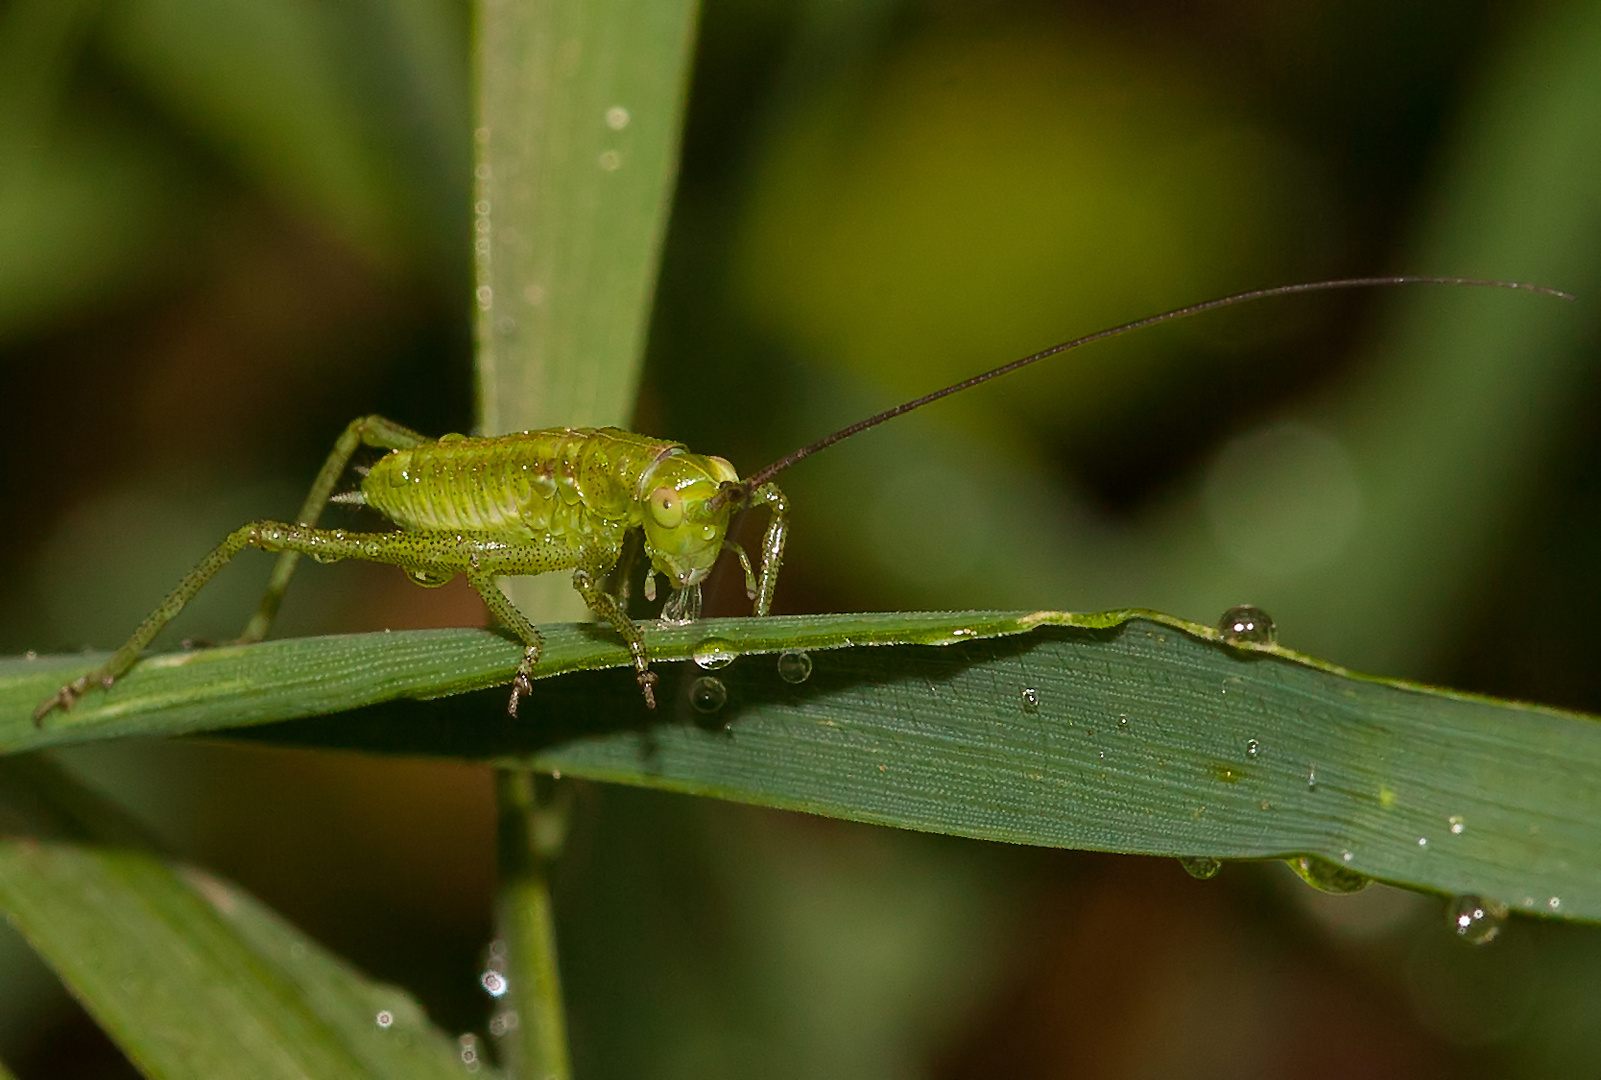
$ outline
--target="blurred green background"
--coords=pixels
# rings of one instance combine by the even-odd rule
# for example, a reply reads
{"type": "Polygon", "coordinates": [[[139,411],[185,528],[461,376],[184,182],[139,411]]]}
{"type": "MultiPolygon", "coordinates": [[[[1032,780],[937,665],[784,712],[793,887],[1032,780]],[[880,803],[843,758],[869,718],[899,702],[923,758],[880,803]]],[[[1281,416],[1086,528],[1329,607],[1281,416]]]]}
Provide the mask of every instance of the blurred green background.
{"type": "MultiPolygon", "coordinates": [[[[1367,670],[1601,713],[1591,609],[1601,597],[1595,299],[1601,276],[1601,18],[1589,3],[940,2],[936,0],[706,0],[673,216],[636,426],[754,468],[846,421],[1060,339],[1211,295],[1299,279],[1392,271],[1530,278],[1583,293],[1579,305],[1464,290],[1279,301],[1141,335],[1010,378],[840,446],[784,476],[796,515],[779,610],[1150,606],[1202,622],[1245,600],[1277,615],[1283,643],[1367,670]]],[[[113,647],[220,535],[247,518],[290,515],[339,428],[374,410],[430,433],[471,427],[467,5],[437,0],[10,0],[0,10],[0,487],[0,650],[113,647]]],[[[1601,934],[1521,921],[1483,950],[1453,941],[1438,900],[1380,888],[1344,898],[1311,893],[1278,866],[1237,867],[1198,883],[1167,862],[984,845],[587,785],[557,884],[576,1066],[580,1077],[1568,1076],[1600,1073],[1601,934]]],[[[194,856],[235,878],[370,972],[411,987],[447,1029],[482,1030],[489,1002],[476,983],[490,931],[493,804],[485,770],[185,742],[107,746],[59,755],[194,856]]],[[[0,1055],[26,1078],[133,1074],[16,938],[0,937],[0,1055]]],[[[281,634],[483,622],[467,589],[420,590],[385,568],[342,565],[305,572],[284,607],[281,634]]],[[[244,559],[188,609],[168,644],[236,634],[267,572],[244,559]]],[[[741,584],[729,574],[709,594],[713,613],[741,612],[741,584]]]]}

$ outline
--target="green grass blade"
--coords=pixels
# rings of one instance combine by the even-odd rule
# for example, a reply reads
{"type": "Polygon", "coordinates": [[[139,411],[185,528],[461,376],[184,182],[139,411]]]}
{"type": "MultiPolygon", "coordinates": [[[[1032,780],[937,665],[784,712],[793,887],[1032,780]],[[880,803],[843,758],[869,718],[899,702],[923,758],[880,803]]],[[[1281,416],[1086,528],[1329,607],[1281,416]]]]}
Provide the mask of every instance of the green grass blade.
{"type": "MultiPolygon", "coordinates": [[[[672,0],[644,5],[611,0],[480,0],[475,39],[479,125],[474,203],[479,424],[488,433],[568,426],[628,426],[636,398],[644,341],[674,181],[698,4],[691,0],[672,0]]],[[[540,621],[584,618],[585,608],[562,574],[511,581],[511,598],[540,621]]]]}
{"type": "MultiPolygon", "coordinates": [[[[687,657],[711,635],[746,656],[715,674],[730,692],[727,706],[709,715],[691,707],[689,686],[704,670],[663,664],[663,709],[649,715],[625,674],[574,669],[624,666],[625,650],[593,627],[551,629],[551,668],[569,674],[540,680],[518,723],[504,716],[499,692],[451,706],[386,706],[343,718],[302,722],[256,733],[288,743],[493,761],[903,827],[1019,843],[1155,854],[1258,858],[1309,852],[1384,880],[1445,893],[1484,893],[1526,911],[1572,918],[1601,919],[1601,725],[1587,717],[1358,676],[1275,647],[1228,647],[1209,629],[1145,613],[947,613],[712,620],[691,627],[651,628],[658,662],[687,657]],[[781,680],[772,653],[808,649],[816,672],[798,686],[781,680]]],[[[437,631],[310,640],[189,654],[170,666],[146,663],[107,697],[90,696],[71,715],[35,732],[25,710],[66,670],[56,661],[0,667],[0,747],[15,749],[124,734],[167,734],[236,726],[488,685],[510,677],[517,647],[484,632],[437,631]]]]}
{"type": "Polygon", "coordinates": [[[13,759],[3,763],[5,837],[0,839],[0,908],[145,1075],[158,1078],[453,1077],[461,1075],[460,1054],[453,1041],[430,1026],[418,1005],[403,991],[370,981],[234,886],[165,858],[139,839],[137,828],[42,762],[13,759]]]}
{"type": "Polygon", "coordinates": [[[611,0],[547,0],[525,3],[481,2],[477,35],[480,118],[477,185],[479,407],[485,431],[626,423],[634,401],[644,336],[674,177],[697,7],[693,0],[672,0],[642,5],[611,0]]]}

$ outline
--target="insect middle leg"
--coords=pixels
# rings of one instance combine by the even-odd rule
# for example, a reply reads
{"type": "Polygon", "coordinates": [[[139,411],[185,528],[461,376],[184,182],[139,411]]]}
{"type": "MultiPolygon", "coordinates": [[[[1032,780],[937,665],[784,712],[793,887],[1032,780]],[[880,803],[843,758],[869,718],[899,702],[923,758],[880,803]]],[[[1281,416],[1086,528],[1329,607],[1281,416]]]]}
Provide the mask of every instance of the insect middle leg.
{"type": "MultiPolygon", "coordinates": [[[[412,448],[428,441],[424,436],[381,416],[371,415],[353,420],[341,434],[317,475],[296,519],[299,525],[315,525],[331,498],[335,487],[348,466],[353,453],[362,445],[389,450],[412,448]]],[[[238,644],[261,641],[266,635],[277,613],[301,555],[298,550],[285,550],[280,554],[258,609],[237,640],[238,644]]]]}

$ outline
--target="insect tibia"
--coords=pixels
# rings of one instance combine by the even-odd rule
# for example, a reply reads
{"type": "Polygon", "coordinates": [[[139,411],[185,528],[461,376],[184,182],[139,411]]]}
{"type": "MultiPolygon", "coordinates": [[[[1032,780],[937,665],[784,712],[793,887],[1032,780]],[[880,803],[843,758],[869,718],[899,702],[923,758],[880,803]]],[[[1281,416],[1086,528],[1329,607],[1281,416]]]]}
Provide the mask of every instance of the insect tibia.
{"type": "Polygon", "coordinates": [[[330,499],[331,502],[348,505],[361,506],[366,505],[365,495],[359,490],[354,490],[333,495],[330,499]]]}
{"type": "Polygon", "coordinates": [[[675,589],[664,605],[660,615],[660,621],[665,624],[682,625],[698,620],[701,613],[702,602],[700,584],[696,583],[682,588],[675,589]]]}

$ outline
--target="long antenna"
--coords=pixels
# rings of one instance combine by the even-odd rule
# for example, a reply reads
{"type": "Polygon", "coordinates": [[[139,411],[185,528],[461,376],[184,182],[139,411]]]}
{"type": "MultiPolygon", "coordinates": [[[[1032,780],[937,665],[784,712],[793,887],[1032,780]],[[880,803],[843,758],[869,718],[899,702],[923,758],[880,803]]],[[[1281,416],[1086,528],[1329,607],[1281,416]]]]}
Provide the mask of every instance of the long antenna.
{"type": "Polygon", "coordinates": [[[1158,324],[1181,319],[1228,306],[1279,296],[1346,289],[1419,284],[1463,286],[1523,290],[1570,301],[1576,297],[1560,290],[1530,283],[1453,277],[1391,276],[1344,279],[1285,285],[1242,292],[1153,315],[1061,343],[886,410],[841,429],[787,455],[742,480],[737,487],[747,493],[799,461],[841,441],[945,397],[1002,376],[1052,356],[1158,324]]]}

